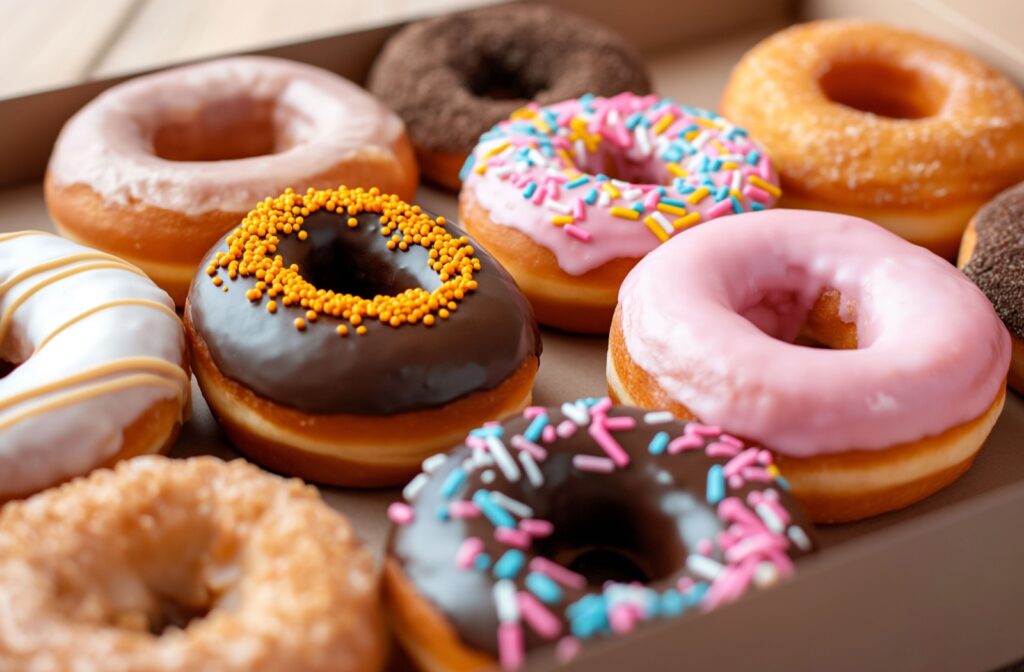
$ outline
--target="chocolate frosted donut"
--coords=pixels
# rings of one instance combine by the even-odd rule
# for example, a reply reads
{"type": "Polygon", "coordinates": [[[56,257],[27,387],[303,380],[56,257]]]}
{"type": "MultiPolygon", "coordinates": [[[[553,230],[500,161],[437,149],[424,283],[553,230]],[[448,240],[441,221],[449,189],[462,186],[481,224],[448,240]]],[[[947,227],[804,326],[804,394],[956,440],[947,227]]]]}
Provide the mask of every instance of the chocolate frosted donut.
{"type": "Polygon", "coordinates": [[[673,419],[672,414],[613,406],[608,398],[580,400],[549,408],[534,407],[502,424],[490,423],[470,433],[464,444],[447,455],[431,457],[388,512],[395,523],[385,565],[385,596],[397,637],[423,669],[485,669],[498,659],[506,669],[520,666],[526,651],[557,643],[560,655],[571,655],[584,639],[626,632],[645,621],[710,609],[739,597],[750,588],[769,585],[793,572],[793,560],[813,550],[806,523],[766,450],[748,446],[717,428],[673,419]]]}
{"type": "Polygon", "coordinates": [[[454,190],[459,188],[458,170],[482,133],[530,101],[548,104],[575,98],[586,93],[611,96],[626,91],[642,94],[649,92],[650,82],[636,51],[614,33],[589,20],[549,7],[516,4],[478,9],[411,24],[389,40],[374,66],[369,79],[370,90],[404,118],[425,177],[438,184],[454,190]]]}
{"type": "Polygon", "coordinates": [[[540,351],[539,334],[528,304],[507,272],[451,224],[379,192],[338,189],[268,198],[210,252],[193,284],[185,316],[197,377],[209,404],[234,442],[258,461],[284,472],[326,483],[372,485],[398,481],[408,476],[425,456],[456,441],[464,432],[495,413],[514,412],[528,401],[540,351]]]}
{"type": "Polygon", "coordinates": [[[976,214],[965,232],[959,255],[959,265],[967,276],[985,293],[1012,336],[1012,359],[1009,380],[1010,385],[1019,392],[1024,392],[1024,182],[1003,192],[976,214]]]}

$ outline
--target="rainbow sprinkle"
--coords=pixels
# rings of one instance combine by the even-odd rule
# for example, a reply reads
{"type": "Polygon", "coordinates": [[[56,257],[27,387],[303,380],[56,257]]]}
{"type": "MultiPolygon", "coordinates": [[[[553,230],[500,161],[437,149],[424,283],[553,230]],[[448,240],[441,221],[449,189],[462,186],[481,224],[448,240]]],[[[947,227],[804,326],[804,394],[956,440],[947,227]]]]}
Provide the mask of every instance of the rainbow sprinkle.
{"type": "Polygon", "coordinates": [[[771,207],[781,194],[773,167],[763,151],[748,137],[747,132],[715,113],[656,97],[624,93],[608,99],[591,95],[549,106],[530,103],[483,135],[462,170],[461,179],[496,179],[514,186],[528,202],[550,214],[546,220],[583,244],[594,239],[586,224],[592,208],[598,208],[620,221],[637,225],[661,242],[705,220],[771,207]],[[612,166],[620,180],[601,173],[612,166]]]}

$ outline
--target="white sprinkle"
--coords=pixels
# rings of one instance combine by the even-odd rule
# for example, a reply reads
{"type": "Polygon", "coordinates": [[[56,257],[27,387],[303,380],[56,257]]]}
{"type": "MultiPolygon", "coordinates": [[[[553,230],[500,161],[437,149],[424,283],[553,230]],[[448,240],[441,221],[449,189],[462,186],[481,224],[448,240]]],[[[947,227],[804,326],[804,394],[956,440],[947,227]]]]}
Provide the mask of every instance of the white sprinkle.
{"type": "Polygon", "coordinates": [[[546,202],[546,207],[551,210],[564,214],[569,214],[571,211],[571,207],[558,201],[549,198],[546,202]]]}
{"type": "Polygon", "coordinates": [[[692,147],[698,150],[711,139],[710,134],[705,130],[700,133],[691,143],[692,147]]]}
{"type": "Polygon", "coordinates": [[[733,173],[730,190],[739,192],[741,188],[741,171],[735,170],[733,173]]]}
{"type": "Polygon", "coordinates": [[[789,527],[787,534],[789,538],[800,550],[807,551],[811,549],[811,541],[805,532],[801,527],[793,525],[789,527]]]}
{"type": "Polygon", "coordinates": [[[493,589],[493,597],[495,604],[499,621],[502,623],[515,623],[519,621],[519,613],[516,595],[516,587],[514,582],[508,579],[504,579],[496,582],[493,589]]]}
{"type": "Polygon", "coordinates": [[[490,453],[498,467],[509,482],[518,482],[521,477],[521,473],[516,461],[512,458],[504,444],[501,440],[496,437],[486,437],[485,441],[489,449],[490,453]]]}
{"type": "Polygon", "coordinates": [[[482,472],[480,477],[482,482],[485,484],[490,484],[495,481],[496,475],[494,471],[490,469],[487,469],[482,472]]]}
{"type": "Polygon", "coordinates": [[[541,487],[544,483],[544,478],[540,469],[532,455],[525,451],[519,451],[518,456],[529,481],[534,487],[541,487]]]}
{"type": "Polygon", "coordinates": [[[542,166],[547,165],[547,159],[541,154],[536,150],[531,148],[528,153],[529,157],[535,165],[542,166]]]}
{"type": "Polygon", "coordinates": [[[773,532],[779,534],[785,531],[785,523],[779,517],[772,508],[761,502],[755,506],[755,511],[759,517],[763,520],[767,528],[773,532]]]}
{"type": "Polygon", "coordinates": [[[586,145],[582,139],[577,139],[575,142],[575,157],[577,164],[581,164],[585,163],[587,158],[587,154],[586,145]]]}
{"type": "Polygon", "coordinates": [[[720,563],[710,558],[692,552],[687,558],[686,565],[688,569],[700,578],[710,581],[714,580],[721,574],[724,569],[720,563]]]}
{"type": "Polygon", "coordinates": [[[599,194],[597,203],[599,207],[606,208],[610,206],[611,200],[611,196],[606,191],[602,190],[599,194]]]}
{"type": "Polygon", "coordinates": [[[662,213],[658,211],[652,212],[652,216],[660,225],[664,230],[667,234],[672,234],[674,230],[672,224],[662,213]]]}
{"type": "MultiPolygon", "coordinates": [[[[490,453],[482,450],[474,451],[473,457],[471,458],[475,467],[486,467],[494,464],[494,460],[490,453]]],[[[467,470],[471,471],[474,469],[469,469],[467,470]]]]}
{"type": "Polygon", "coordinates": [[[641,125],[638,125],[634,132],[636,142],[635,145],[637,151],[637,155],[641,158],[647,158],[651,152],[651,146],[647,128],[641,125]]]}
{"type": "Polygon", "coordinates": [[[510,164],[506,164],[497,167],[488,169],[488,174],[492,176],[499,177],[503,177],[509,174],[514,171],[514,167],[510,164]]]}
{"type": "Polygon", "coordinates": [[[753,579],[756,586],[762,588],[773,585],[779,580],[779,573],[775,565],[769,562],[760,562],[755,569],[753,579]]]}
{"type": "Polygon", "coordinates": [[[510,512],[521,518],[531,518],[535,515],[533,509],[527,505],[500,492],[496,491],[491,491],[491,498],[497,503],[502,506],[510,512]]]}
{"type": "Polygon", "coordinates": [[[619,125],[621,122],[621,118],[617,110],[613,109],[608,112],[606,119],[606,124],[613,127],[619,125]]]}
{"type": "Polygon", "coordinates": [[[642,190],[638,189],[629,189],[622,192],[622,197],[630,201],[635,201],[643,196],[642,190]]]}
{"type": "Polygon", "coordinates": [[[658,412],[649,412],[645,414],[643,419],[646,424],[661,424],[673,421],[674,417],[672,413],[667,411],[662,411],[658,412]]]}
{"type": "Polygon", "coordinates": [[[429,476],[424,473],[420,473],[407,484],[402,491],[403,497],[406,501],[411,502],[427,484],[429,480],[429,476]]]}
{"type": "Polygon", "coordinates": [[[440,453],[431,456],[423,460],[422,465],[422,471],[428,473],[432,473],[439,467],[444,464],[447,459],[447,455],[440,453]]]}
{"type": "Polygon", "coordinates": [[[577,454],[573,456],[573,466],[581,471],[597,473],[611,473],[616,470],[615,464],[611,459],[606,457],[577,454]]]}
{"type": "Polygon", "coordinates": [[[589,411],[584,405],[574,403],[566,402],[561,405],[562,413],[576,424],[580,426],[585,426],[589,424],[590,418],[589,411]]]}

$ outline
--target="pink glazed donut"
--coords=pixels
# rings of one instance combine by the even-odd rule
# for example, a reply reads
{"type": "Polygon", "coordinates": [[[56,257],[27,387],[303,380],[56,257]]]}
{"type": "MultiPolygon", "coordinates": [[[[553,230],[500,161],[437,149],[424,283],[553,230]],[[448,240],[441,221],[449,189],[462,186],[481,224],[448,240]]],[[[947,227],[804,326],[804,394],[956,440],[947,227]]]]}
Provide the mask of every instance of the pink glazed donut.
{"type": "Polygon", "coordinates": [[[949,263],[865,220],[842,215],[796,210],[776,210],[731,217],[694,230],[647,256],[623,282],[610,340],[607,379],[614,399],[633,405],[666,408],[683,417],[693,417],[770,448],[777,454],[779,468],[813,518],[820,522],[850,521],[907,506],[948,485],[968,469],[1003,408],[1011,339],[986,297],[949,263]]]}
{"type": "Polygon", "coordinates": [[[46,204],[62,236],[114,254],[142,269],[181,306],[198,265],[211,246],[261,200],[290,188],[375,187],[411,200],[418,182],[416,163],[401,120],[363,89],[329,71],[300,63],[268,57],[235,57],[186,66],[136,78],[107,90],[72,117],[63,128],[50,160],[45,183],[46,204]]]}
{"type": "Polygon", "coordinates": [[[780,194],[777,176],[768,158],[744,131],[714,113],[650,96],[627,94],[606,98],[587,96],[545,107],[532,103],[484,135],[464,168],[460,206],[462,226],[504,264],[530,299],[539,322],[568,330],[589,333],[607,333],[621,281],[641,257],[686,229],[716,217],[772,207],[780,194]]]}

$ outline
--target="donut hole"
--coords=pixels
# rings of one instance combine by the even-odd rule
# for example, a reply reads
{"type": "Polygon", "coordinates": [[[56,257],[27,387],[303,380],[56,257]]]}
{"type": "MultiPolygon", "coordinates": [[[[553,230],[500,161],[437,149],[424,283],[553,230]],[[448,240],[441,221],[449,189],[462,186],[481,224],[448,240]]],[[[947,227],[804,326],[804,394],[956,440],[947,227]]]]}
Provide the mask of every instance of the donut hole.
{"type": "Polygon", "coordinates": [[[531,100],[547,88],[547,81],[533,77],[528,70],[509,63],[506,58],[498,54],[484,54],[480,57],[456,64],[462,75],[464,84],[474,97],[495,100],[531,100]]]}
{"type": "Polygon", "coordinates": [[[826,97],[832,102],[860,111],[888,118],[909,120],[926,118],[938,114],[944,105],[948,92],[946,85],[939,79],[927,71],[881,60],[862,59],[833,62],[819,78],[819,86],[826,97]]]}
{"type": "Polygon", "coordinates": [[[845,309],[840,291],[830,288],[824,288],[808,309],[805,300],[798,290],[778,289],[765,292],[759,300],[740,312],[746,319],[772,338],[799,346],[837,350],[854,349],[858,347],[857,329],[854,318],[850,314],[852,310],[851,304],[847,303],[845,309]]]}
{"type": "Polygon", "coordinates": [[[218,101],[186,112],[169,111],[156,121],[151,139],[153,152],[157,157],[170,161],[206,162],[241,159],[278,153],[284,151],[297,142],[294,131],[285,120],[296,117],[273,102],[244,99],[218,101]]]}
{"type": "Polygon", "coordinates": [[[357,227],[348,227],[348,216],[321,210],[309,215],[302,227],[308,234],[306,241],[299,241],[296,236],[283,237],[278,251],[287,262],[297,264],[304,278],[320,289],[370,298],[378,295],[393,296],[410,289],[422,288],[430,292],[442,285],[439,277],[429,266],[429,252],[417,244],[404,251],[386,249],[387,239],[380,234],[377,214],[363,213],[356,217],[357,227]]]}

